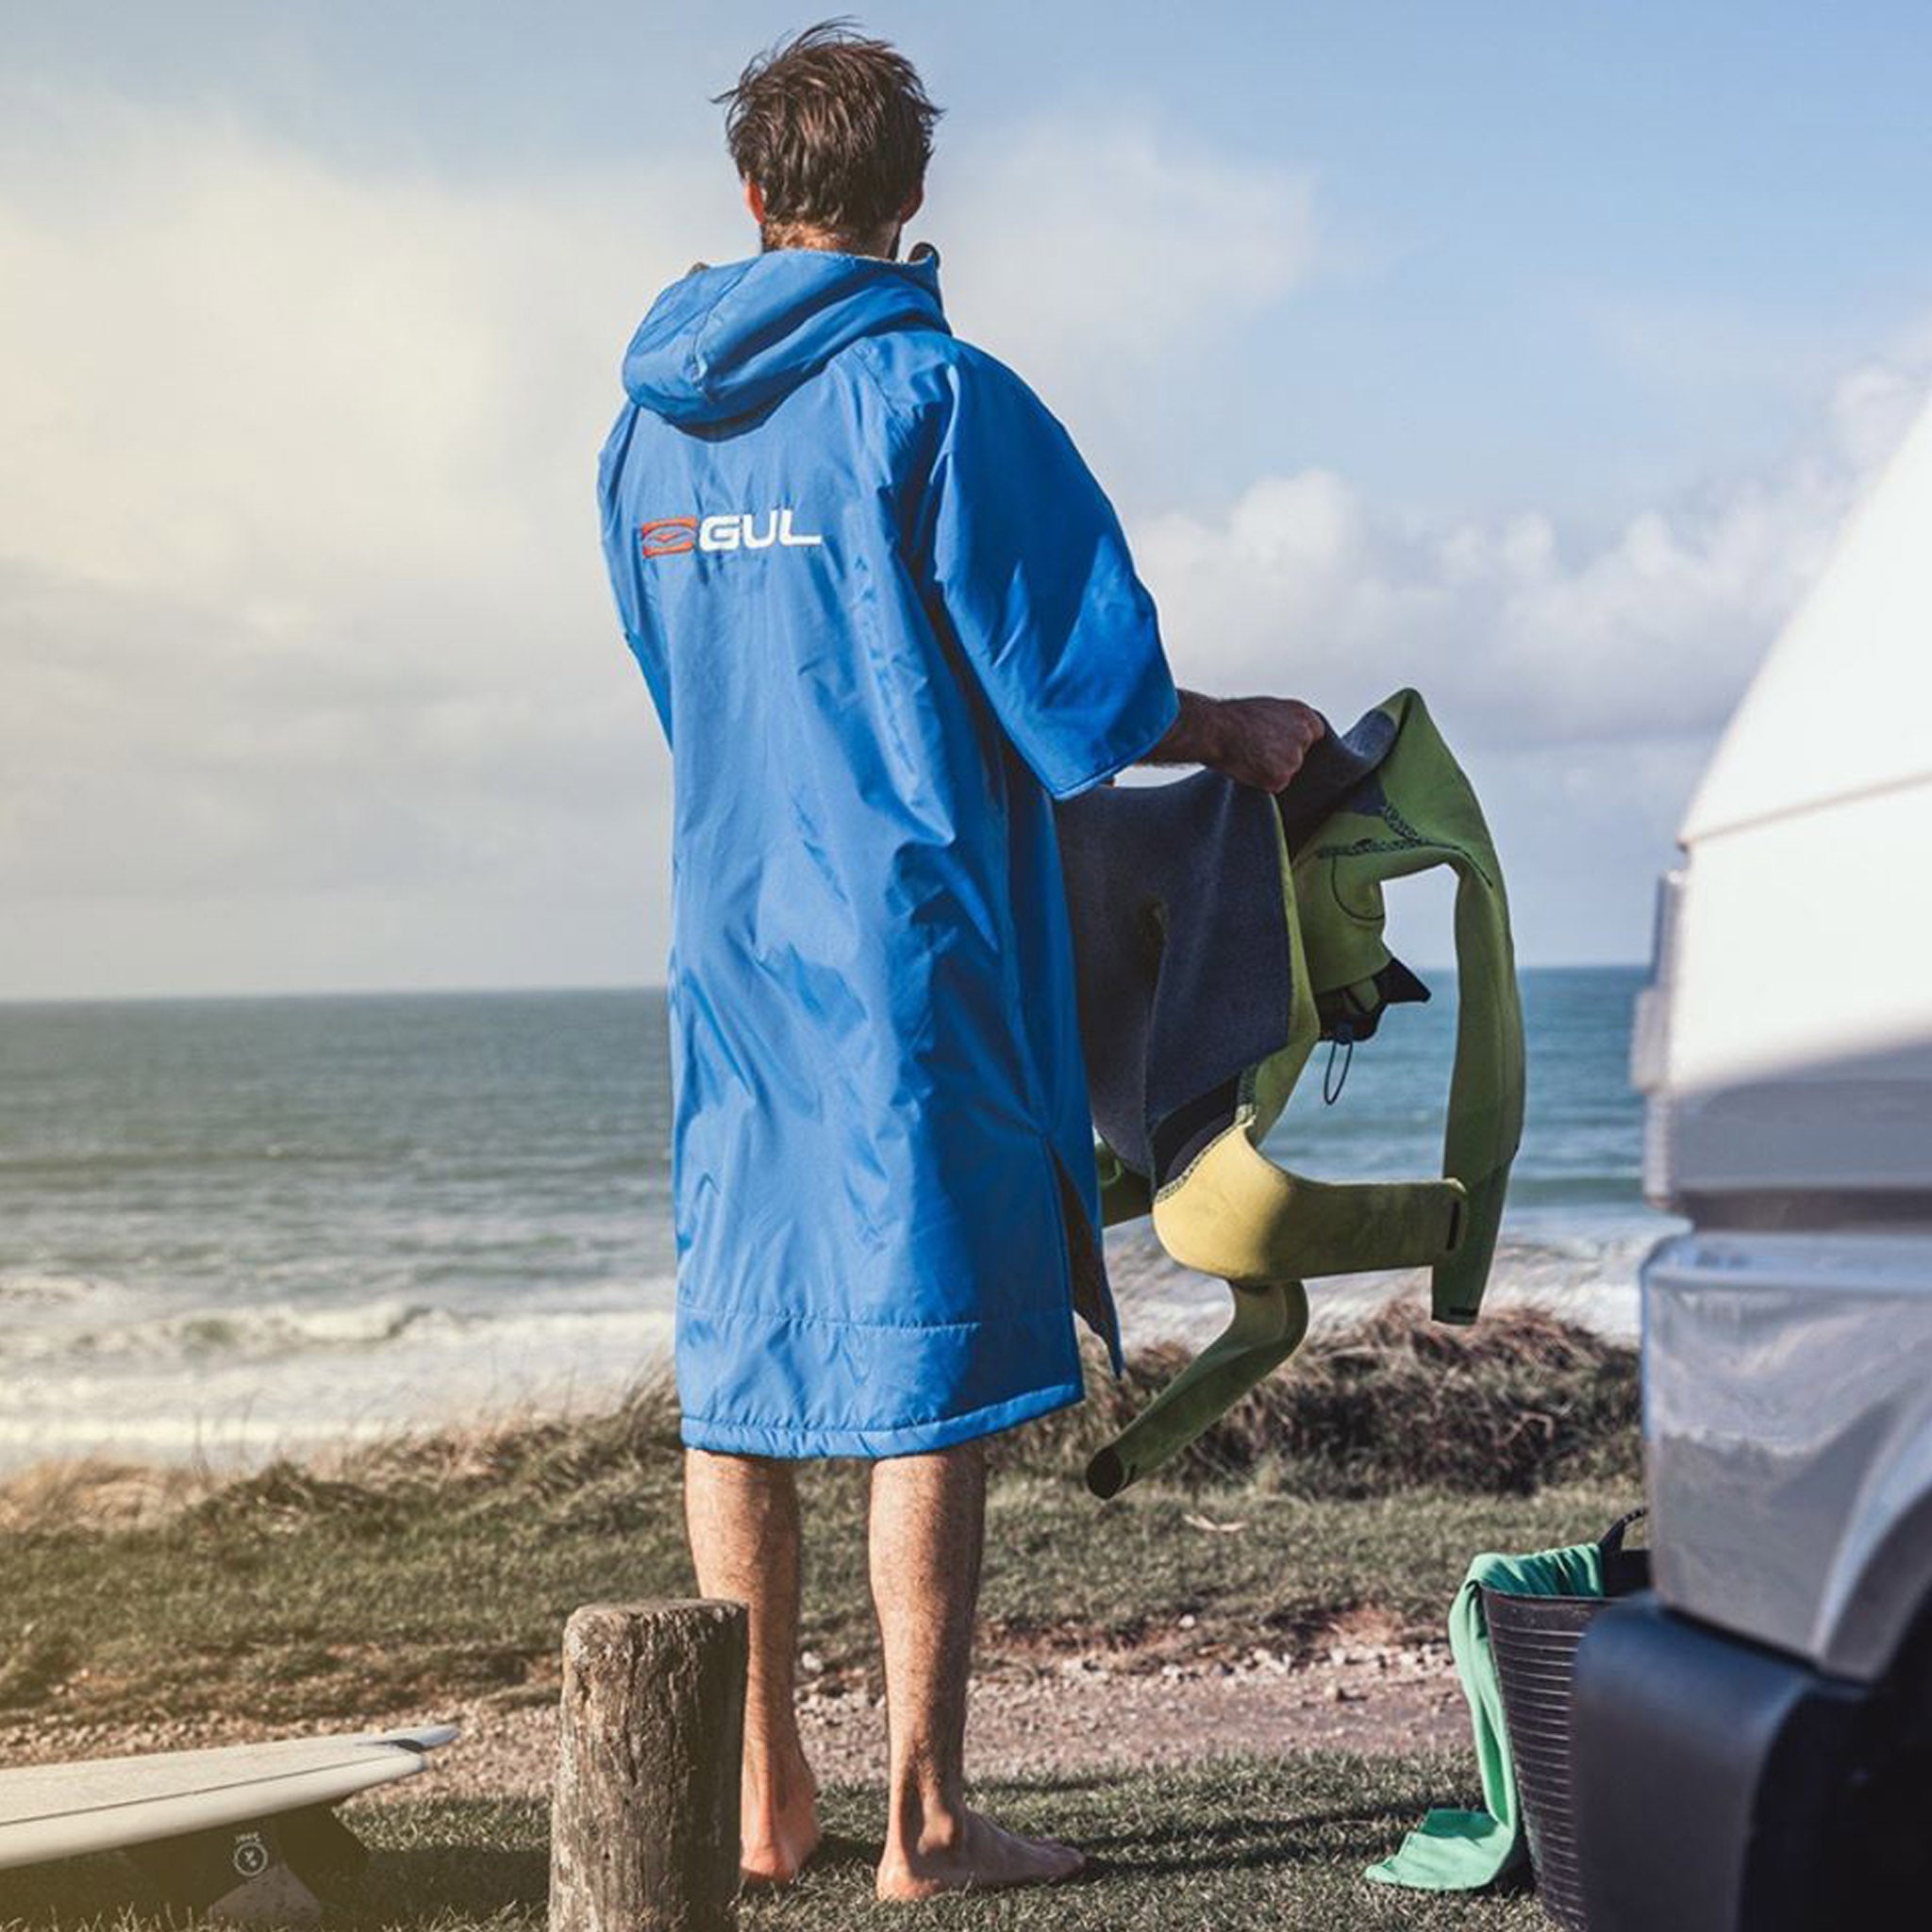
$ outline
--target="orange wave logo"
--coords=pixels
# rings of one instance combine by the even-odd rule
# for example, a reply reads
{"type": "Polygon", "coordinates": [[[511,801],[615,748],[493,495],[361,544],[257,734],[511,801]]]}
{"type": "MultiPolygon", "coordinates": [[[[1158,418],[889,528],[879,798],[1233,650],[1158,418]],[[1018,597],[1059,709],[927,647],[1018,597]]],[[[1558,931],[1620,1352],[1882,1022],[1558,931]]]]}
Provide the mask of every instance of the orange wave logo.
{"type": "Polygon", "coordinates": [[[697,520],[693,515],[660,519],[641,525],[639,531],[640,550],[643,558],[663,557],[690,552],[696,547],[697,520]]]}

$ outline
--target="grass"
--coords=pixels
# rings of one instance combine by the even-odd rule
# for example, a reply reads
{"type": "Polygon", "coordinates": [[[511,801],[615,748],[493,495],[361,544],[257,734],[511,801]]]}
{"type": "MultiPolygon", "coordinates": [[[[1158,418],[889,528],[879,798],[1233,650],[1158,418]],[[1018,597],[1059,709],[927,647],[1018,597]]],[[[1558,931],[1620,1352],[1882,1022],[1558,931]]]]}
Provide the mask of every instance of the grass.
{"type": "MultiPolygon", "coordinates": [[[[1009,1824],[1080,1842],[1094,1862],[1090,1875],[1068,1887],[882,1908],[871,1898],[882,1796],[876,1790],[841,1789],[826,1795],[827,1848],[794,1889],[746,1899],[740,1920],[748,1932],[838,1932],[871,1924],[914,1932],[958,1924],[1048,1932],[1207,1932],[1254,1924],[1280,1932],[1334,1932],[1335,1927],[1541,1929],[1550,1923],[1525,1893],[1465,1898],[1397,1890],[1364,1882],[1362,1869],[1389,1853],[1428,1804],[1470,1796],[1468,1766],[1453,1757],[1374,1758],[1323,1753],[1277,1762],[1225,1760],[1185,1772],[990,1785],[979,1795],[1009,1824]]],[[[540,1932],[544,1924],[548,1822],[537,1803],[409,1802],[352,1807],[347,1815],[376,1853],[357,1902],[330,1916],[337,1932],[540,1932]]],[[[1,1875],[0,1932],[163,1932],[164,1920],[142,1909],[128,1870],[117,1859],[98,1858],[1,1875]]]]}
{"type": "MultiPolygon", "coordinates": [[[[99,1468],[38,1472],[0,1491],[0,1721],[43,1724],[247,1712],[265,1726],[434,1708],[458,1697],[532,1702],[553,1695],[559,1634],[571,1608],[589,1600],[688,1593],[673,1402],[654,1386],[608,1415],[408,1438],[343,1454],[325,1469],[281,1462],[239,1482],[99,1468]]],[[[1172,1472],[1103,1506],[1086,1494],[1077,1474],[1117,1410],[1141,1399],[1169,1364],[1141,1358],[1125,1392],[1103,1383],[1093,1403],[997,1440],[980,1660],[992,1668],[1058,1651],[1110,1651],[1134,1663],[1320,1643],[1340,1625],[1390,1637],[1441,1633],[1446,1605],[1474,1552],[1575,1541],[1623,1511],[1637,1491],[1636,1375],[1630,1352],[1542,1316],[1506,1316],[1463,1332],[1394,1312],[1313,1342],[1172,1472]]],[[[874,1634],[864,1583],[863,1471],[839,1462],[804,1470],[808,1554],[805,1640],[835,1680],[870,1680],[874,1634]]]]}
{"type": "MultiPolygon", "coordinates": [[[[688,1593],[673,1402],[653,1386],[607,1415],[404,1437],[307,1466],[283,1461],[242,1480],[97,1465],[34,1471],[0,1488],[0,1728],[245,1714],[260,1730],[434,1713],[459,1699],[504,1706],[552,1699],[561,1624],[586,1600],[688,1593]]],[[[1057,1652],[1112,1652],[1118,1667],[1324,1644],[1334,1632],[1440,1636],[1448,1602],[1474,1552],[1574,1541],[1621,1514],[1638,1489],[1635,1363],[1629,1352],[1543,1317],[1507,1316],[1458,1332],[1393,1313],[1314,1341],[1170,1472],[1101,1506],[1078,1477],[1091,1448],[1173,1369],[1171,1356],[1139,1357],[1124,1387],[1097,1376],[1092,1402],[995,1441],[980,1668],[1025,1668],[1057,1652]]],[[[1475,1798],[1468,1757],[1319,1755],[987,1786],[979,1793],[1008,1823],[1081,1842],[1096,1869],[1074,1887],[880,1909],[870,1895],[883,1798],[875,1789],[827,1793],[828,1850],[795,1889],[746,1900],[741,1922],[755,1932],[838,1932],[860,1924],[1179,1932],[1210,1927],[1527,1927],[1547,1924],[1531,1896],[1439,1897],[1369,1886],[1360,1876],[1431,1804],[1475,1798]]],[[[350,1808],[376,1855],[359,1901],[331,1914],[335,1931],[536,1932],[544,1925],[547,1822],[541,1803],[419,1800],[411,1796],[350,1808]]],[[[864,1574],[862,1469],[837,1462],[803,1471],[808,1547],[805,1637],[831,1679],[876,1685],[864,1574]]],[[[162,1932],[123,1860],[100,1857],[0,1876],[0,1932],[162,1932]]]]}

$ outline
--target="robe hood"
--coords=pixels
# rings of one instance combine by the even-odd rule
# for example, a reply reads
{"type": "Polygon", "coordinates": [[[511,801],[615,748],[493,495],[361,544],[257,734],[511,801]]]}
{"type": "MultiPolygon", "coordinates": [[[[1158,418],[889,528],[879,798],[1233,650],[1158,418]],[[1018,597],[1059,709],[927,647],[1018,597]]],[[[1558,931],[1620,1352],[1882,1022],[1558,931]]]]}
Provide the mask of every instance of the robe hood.
{"type": "Polygon", "coordinates": [[[748,416],[781,399],[850,344],[866,337],[907,328],[947,330],[939,291],[937,252],[906,262],[810,249],[776,249],[746,260],[695,270],[660,294],[633,337],[624,362],[624,386],[634,403],[675,425],[696,428],[748,416]]]}

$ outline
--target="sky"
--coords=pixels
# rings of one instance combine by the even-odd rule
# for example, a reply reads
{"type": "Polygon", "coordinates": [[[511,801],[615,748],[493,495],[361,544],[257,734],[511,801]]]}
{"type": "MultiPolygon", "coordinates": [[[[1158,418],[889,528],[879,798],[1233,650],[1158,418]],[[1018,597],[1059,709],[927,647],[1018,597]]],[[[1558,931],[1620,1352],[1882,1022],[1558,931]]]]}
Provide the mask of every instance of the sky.
{"type": "MultiPolygon", "coordinates": [[[[753,251],[712,101],[752,52],[811,16],[765,5],[133,4],[0,4],[0,998],[660,982],[668,935],[670,764],[604,581],[592,490],[625,342],[657,290],[690,266],[753,251]]],[[[1932,13],[1909,5],[1270,6],[876,5],[860,17],[912,55],[946,112],[915,238],[936,242],[953,327],[1014,363],[1068,425],[1121,511],[1183,685],[1302,696],[1341,723],[1403,684],[1423,690],[1482,791],[1510,878],[1521,958],[1532,965],[1638,960],[1689,791],[1748,676],[1932,385],[1932,200],[1926,194],[1932,13]]],[[[1440,898],[1426,902],[1408,927],[1417,958],[1443,958],[1440,898]]]]}

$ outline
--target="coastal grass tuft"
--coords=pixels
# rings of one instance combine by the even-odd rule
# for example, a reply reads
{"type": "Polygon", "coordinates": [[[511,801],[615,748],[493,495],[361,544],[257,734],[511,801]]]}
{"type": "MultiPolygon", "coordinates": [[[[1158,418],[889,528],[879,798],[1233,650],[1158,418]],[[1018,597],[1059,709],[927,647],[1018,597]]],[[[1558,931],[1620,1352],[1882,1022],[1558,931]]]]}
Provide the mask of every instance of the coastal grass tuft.
{"type": "MultiPolygon", "coordinates": [[[[1545,1311],[1518,1308],[1466,1327],[1435,1323],[1410,1304],[1391,1304],[1357,1324],[1312,1335],[1283,1372],[1271,1375],[1161,1474],[1166,1480],[1189,1485],[1257,1479],[1290,1493],[1354,1498],[1395,1495],[1419,1487],[1524,1496],[1549,1483],[1584,1478],[1637,1478],[1640,1397],[1636,1351],[1545,1311]]],[[[1118,1431],[1190,1357],[1179,1345],[1163,1344],[1137,1352],[1121,1379],[1091,1374],[1089,1402],[999,1439],[996,1454],[1013,1465],[1083,1467],[1098,1437],[1118,1431]]]]}
{"type": "MultiPolygon", "coordinates": [[[[1161,1482],[1189,1487],[1254,1481],[1281,1493],[1357,1499],[1430,1487],[1474,1494],[1525,1495],[1557,1481],[1638,1478],[1639,1375],[1635,1349],[1541,1310],[1508,1310],[1468,1328],[1434,1324],[1416,1308],[1395,1304],[1356,1324],[1314,1333],[1285,1369],[1268,1378],[1160,1474],[1161,1482]]],[[[576,1521],[624,1529],[637,1502],[656,1499],[649,1478],[678,1448],[677,1402],[668,1375],[642,1380],[612,1409],[584,1416],[512,1412],[459,1428],[408,1428],[307,1463],[282,1458],[243,1478],[199,1468],[152,1470],[94,1459],[37,1466],[0,1481],[0,1532],[149,1527],[182,1514],[257,1524],[340,1517],[379,1537],[427,1496],[453,1506],[512,1492],[526,1503],[567,1503],[576,1521]]],[[[1189,1358],[1181,1346],[1160,1343],[1133,1353],[1117,1379],[1090,1346],[1087,1401],[990,1440],[995,1472],[1078,1475],[1094,1448],[1141,1409],[1189,1358]]]]}

